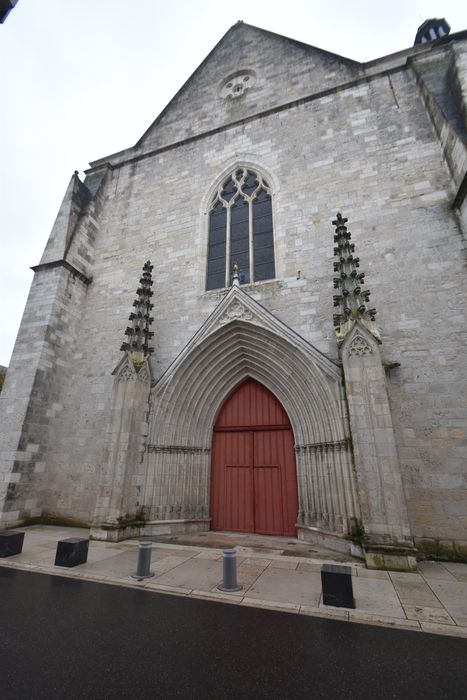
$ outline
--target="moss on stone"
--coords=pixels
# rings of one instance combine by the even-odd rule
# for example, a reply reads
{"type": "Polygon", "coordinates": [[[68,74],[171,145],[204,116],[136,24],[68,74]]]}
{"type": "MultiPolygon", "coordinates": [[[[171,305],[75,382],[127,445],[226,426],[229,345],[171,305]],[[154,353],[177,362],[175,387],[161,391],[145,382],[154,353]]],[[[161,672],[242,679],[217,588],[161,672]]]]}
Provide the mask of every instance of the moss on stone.
{"type": "Polygon", "coordinates": [[[467,544],[457,543],[444,540],[443,541],[432,539],[424,538],[422,539],[417,539],[416,542],[418,550],[423,554],[426,559],[437,561],[460,562],[467,562],[467,544]]]}
{"type": "Polygon", "coordinates": [[[21,526],[44,525],[48,525],[70,527],[89,529],[90,525],[88,522],[82,521],[75,519],[52,515],[46,514],[40,516],[24,518],[21,526]]]}

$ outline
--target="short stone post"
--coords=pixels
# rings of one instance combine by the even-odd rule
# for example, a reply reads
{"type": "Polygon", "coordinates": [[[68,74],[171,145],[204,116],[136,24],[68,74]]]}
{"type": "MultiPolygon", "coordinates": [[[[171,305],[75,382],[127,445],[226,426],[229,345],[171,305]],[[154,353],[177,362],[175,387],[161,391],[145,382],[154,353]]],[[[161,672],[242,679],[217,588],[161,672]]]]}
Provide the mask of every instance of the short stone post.
{"type": "Polygon", "coordinates": [[[237,584],[237,572],[236,551],[232,548],[227,550],[223,550],[223,581],[218,587],[219,590],[223,592],[236,592],[241,590],[242,586],[237,584]]]}
{"type": "Polygon", "coordinates": [[[60,566],[69,568],[83,564],[87,562],[88,551],[89,547],[89,540],[84,538],[68,538],[57,542],[57,545],[55,561],[55,566],[60,566]]]}
{"type": "Polygon", "coordinates": [[[0,532],[0,558],[8,557],[14,555],[20,554],[22,551],[24,536],[24,532],[12,530],[7,530],[0,532]]]}
{"type": "Polygon", "coordinates": [[[150,573],[152,542],[140,541],[139,543],[138,554],[137,569],[135,573],[130,576],[135,579],[140,581],[146,579],[153,577],[154,573],[150,573]]]}
{"type": "Polygon", "coordinates": [[[347,566],[328,564],[324,564],[321,569],[321,575],[323,599],[323,604],[338,607],[355,608],[352,583],[351,568],[347,566]]]}

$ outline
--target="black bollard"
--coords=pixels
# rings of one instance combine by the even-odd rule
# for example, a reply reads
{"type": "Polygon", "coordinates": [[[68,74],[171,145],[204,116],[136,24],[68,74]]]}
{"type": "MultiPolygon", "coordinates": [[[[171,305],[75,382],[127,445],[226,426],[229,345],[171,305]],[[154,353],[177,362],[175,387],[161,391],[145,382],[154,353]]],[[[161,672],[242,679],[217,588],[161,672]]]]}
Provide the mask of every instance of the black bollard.
{"type": "Polygon", "coordinates": [[[12,530],[8,530],[0,532],[0,557],[7,557],[21,553],[22,551],[24,536],[24,532],[12,530]]]}
{"type": "Polygon", "coordinates": [[[227,550],[223,550],[223,581],[218,587],[219,590],[223,592],[236,592],[241,590],[242,586],[237,584],[237,572],[236,551],[232,548],[227,550]]]}
{"type": "Polygon", "coordinates": [[[355,608],[352,583],[351,568],[347,566],[328,564],[324,564],[321,569],[321,574],[323,598],[323,604],[338,607],[355,608]]]}
{"type": "Polygon", "coordinates": [[[135,573],[130,576],[135,579],[140,581],[146,579],[153,577],[155,574],[150,572],[152,542],[140,541],[139,543],[137,569],[135,573]]]}
{"type": "Polygon", "coordinates": [[[69,568],[83,564],[87,562],[89,544],[89,540],[84,538],[68,538],[57,542],[57,545],[55,561],[55,566],[60,566],[69,568]]]}

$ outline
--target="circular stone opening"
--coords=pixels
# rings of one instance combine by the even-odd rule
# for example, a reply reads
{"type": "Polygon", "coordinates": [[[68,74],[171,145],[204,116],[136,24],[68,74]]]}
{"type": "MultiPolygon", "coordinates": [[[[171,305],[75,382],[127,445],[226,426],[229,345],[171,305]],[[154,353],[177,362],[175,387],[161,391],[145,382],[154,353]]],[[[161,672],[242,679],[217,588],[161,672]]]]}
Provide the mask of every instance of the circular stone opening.
{"type": "Polygon", "coordinates": [[[246,91],[253,87],[256,81],[255,73],[250,69],[244,69],[232,74],[221,83],[219,87],[219,96],[225,98],[238,98],[243,96],[246,91]]]}

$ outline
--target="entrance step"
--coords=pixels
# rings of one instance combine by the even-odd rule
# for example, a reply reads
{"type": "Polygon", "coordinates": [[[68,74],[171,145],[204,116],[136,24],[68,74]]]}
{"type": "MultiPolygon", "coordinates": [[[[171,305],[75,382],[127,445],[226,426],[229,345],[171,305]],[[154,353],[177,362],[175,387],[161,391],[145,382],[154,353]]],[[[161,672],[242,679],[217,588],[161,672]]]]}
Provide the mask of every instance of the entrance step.
{"type": "Polygon", "coordinates": [[[219,549],[236,548],[239,554],[249,555],[254,554],[292,556],[338,562],[362,562],[348,554],[340,553],[302,541],[292,537],[277,537],[254,534],[216,531],[198,533],[184,534],[153,535],[149,538],[154,542],[177,545],[202,547],[219,549]]]}

